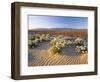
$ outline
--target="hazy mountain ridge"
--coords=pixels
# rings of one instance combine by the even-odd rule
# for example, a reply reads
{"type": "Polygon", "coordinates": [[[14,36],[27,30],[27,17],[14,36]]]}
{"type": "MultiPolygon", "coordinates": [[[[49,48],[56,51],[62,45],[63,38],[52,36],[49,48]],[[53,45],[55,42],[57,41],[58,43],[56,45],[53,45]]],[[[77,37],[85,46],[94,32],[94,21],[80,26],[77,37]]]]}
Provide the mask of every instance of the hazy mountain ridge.
{"type": "Polygon", "coordinates": [[[52,31],[56,30],[55,31],[68,30],[88,30],[86,29],[79,29],[67,28],[39,28],[37,29],[29,29],[29,31],[51,31],[54,30],[52,31]]]}

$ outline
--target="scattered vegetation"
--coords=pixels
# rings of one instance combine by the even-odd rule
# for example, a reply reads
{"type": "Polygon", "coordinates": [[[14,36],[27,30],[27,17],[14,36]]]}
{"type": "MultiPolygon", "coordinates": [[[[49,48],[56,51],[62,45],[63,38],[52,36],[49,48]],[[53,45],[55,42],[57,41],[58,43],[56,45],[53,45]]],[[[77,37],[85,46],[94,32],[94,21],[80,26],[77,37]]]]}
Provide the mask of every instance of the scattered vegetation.
{"type": "Polygon", "coordinates": [[[58,47],[54,46],[53,46],[49,48],[49,52],[52,54],[60,53],[60,49],[58,47]]]}
{"type": "Polygon", "coordinates": [[[39,43],[46,42],[50,42],[51,47],[50,47],[48,51],[53,54],[60,53],[63,47],[64,48],[65,48],[69,46],[75,46],[75,49],[77,53],[87,53],[88,49],[87,48],[87,44],[86,40],[83,39],[79,37],[75,37],[74,39],[72,38],[68,39],[70,38],[67,38],[63,35],[57,35],[43,34],[35,34],[31,36],[30,37],[29,35],[28,46],[31,50],[31,48],[36,48],[37,47],[39,43]]]}

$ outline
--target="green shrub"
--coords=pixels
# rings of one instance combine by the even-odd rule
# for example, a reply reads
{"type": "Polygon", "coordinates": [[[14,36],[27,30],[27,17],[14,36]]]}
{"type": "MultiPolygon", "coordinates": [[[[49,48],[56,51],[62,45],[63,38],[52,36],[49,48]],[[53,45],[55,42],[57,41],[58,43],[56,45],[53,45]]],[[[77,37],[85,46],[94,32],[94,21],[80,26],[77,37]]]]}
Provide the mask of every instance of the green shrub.
{"type": "Polygon", "coordinates": [[[48,34],[45,35],[45,40],[48,41],[50,41],[50,35],[48,34]]]}
{"type": "Polygon", "coordinates": [[[76,46],[75,50],[77,51],[75,52],[82,53],[86,53],[87,51],[87,46],[76,46]]]}
{"type": "Polygon", "coordinates": [[[83,45],[84,42],[83,39],[79,38],[76,38],[74,42],[75,44],[79,46],[83,45]]]}
{"type": "Polygon", "coordinates": [[[59,44],[61,48],[66,47],[67,43],[64,39],[60,39],[62,40],[59,40],[59,44]]]}
{"type": "Polygon", "coordinates": [[[71,40],[67,40],[67,43],[65,44],[70,45],[73,43],[71,40]]]}
{"type": "Polygon", "coordinates": [[[55,46],[58,41],[56,39],[52,39],[54,40],[51,40],[50,44],[51,46],[55,46]]]}
{"type": "Polygon", "coordinates": [[[30,40],[28,40],[28,47],[31,48],[32,48],[32,41],[30,40]]]}
{"type": "Polygon", "coordinates": [[[51,40],[50,44],[52,45],[50,46],[55,46],[60,49],[61,48],[66,47],[67,43],[62,37],[61,39],[57,37],[58,38],[53,38],[55,39],[51,40]]]}
{"type": "Polygon", "coordinates": [[[56,48],[58,47],[53,46],[49,48],[49,52],[52,54],[60,53],[60,49],[56,48]]]}

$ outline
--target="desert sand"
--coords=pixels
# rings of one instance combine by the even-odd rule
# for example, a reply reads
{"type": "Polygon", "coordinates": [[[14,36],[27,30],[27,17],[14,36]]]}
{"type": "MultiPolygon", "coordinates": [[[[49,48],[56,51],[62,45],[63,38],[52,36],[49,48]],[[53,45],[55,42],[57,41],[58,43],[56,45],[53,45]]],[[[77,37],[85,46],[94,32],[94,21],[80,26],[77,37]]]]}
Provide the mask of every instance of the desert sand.
{"type": "Polygon", "coordinates": [[[87,59],[88,61],[88,54],[82,54],[74,55],[76,54],[73,55],[61,53],[62,54],[50,54],[48,50],[49,46],[50,45],[45,43],[45,45],[43,44],[44,45],[40,44],[41,47],[35,48],[34,49],[30,49],[28,50],[29,54],[28,55],[28,66],[44,66],[59,65],[70,65],[83,64],[87,64],[88,63],[87,59]]]}

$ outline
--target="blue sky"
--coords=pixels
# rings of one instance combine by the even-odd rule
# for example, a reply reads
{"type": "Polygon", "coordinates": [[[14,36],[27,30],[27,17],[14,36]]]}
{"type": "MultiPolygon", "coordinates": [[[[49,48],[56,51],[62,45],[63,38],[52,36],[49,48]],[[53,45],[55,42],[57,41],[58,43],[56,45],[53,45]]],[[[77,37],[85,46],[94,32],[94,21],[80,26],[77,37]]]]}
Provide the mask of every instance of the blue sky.
{"type": "Polygon", "coordinates": [[[63,16],[42,16],[34,15],[30,15],[28,19],[29,21],[29,29],[45,28],[49,28],[47,29],[54,28],[66,28],[81,29],[87,29],[88,23],[88,18],[86,17],[77,17],[63,16]]]}

